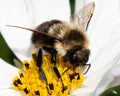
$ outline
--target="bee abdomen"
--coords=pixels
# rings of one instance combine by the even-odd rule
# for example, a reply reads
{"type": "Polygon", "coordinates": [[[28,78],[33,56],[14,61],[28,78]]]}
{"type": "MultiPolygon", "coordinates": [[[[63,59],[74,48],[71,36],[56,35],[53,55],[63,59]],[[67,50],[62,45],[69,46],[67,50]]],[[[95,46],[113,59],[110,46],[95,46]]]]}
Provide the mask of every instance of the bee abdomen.
{"type": "MultiPolygon", "coordinates": [[[[54,46],[55,39],[50,37],[51,36],[47,36],[43,34],[37,33],[33,33],[31,39],[32,43],[35,44],[37,43],[41,45],[52,46],[54,46]]],[[[48,33],[48,32],[52,25],[53,26],[55,24],[61,23],[61,21],[57,20],[50,20],[52,21],[47,21],[43,23],[36,27],[38,28],[34,29],[39,31],[48,33]]]]}

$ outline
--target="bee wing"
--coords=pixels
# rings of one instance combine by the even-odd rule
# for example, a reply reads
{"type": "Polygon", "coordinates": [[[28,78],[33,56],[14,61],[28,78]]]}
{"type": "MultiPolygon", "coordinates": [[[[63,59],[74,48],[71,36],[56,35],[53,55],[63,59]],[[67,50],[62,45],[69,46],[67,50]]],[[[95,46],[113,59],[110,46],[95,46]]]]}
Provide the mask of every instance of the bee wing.
{"type": "Polygon", "coordinates": [[[88,4],[81,9],[73,16],[71,16],[70,21],[73,23],[77,23],[84,32],[86,32],[90,21],[94,11],[95,7],[95,2],[92,2],[88,4]]]}

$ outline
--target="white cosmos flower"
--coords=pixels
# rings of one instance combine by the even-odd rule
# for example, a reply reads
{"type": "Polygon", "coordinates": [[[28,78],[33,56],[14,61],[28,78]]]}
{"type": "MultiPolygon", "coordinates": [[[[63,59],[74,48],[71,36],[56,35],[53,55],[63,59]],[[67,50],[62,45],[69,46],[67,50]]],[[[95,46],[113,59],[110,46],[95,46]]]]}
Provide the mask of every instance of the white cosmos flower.
{"type": "MultiPolygon", "coordinates": [[[[120,4],[119,0],[103,0],[105,1],[99,0],[94,0],[95,2],[95,11],[92,19],[91,20],[87,33],[90,40],[90,44],[89,47],[91,50],[91,55],[88,63],[91,63],[91,67],[89,71],[85,76],[85,80],[82,87],[80,89],[76,90],[72,93],[71,92],[71,96],[98,96],[99,93],[104,89],[105,89],[108,84],[111,80],[110,77],[113,78],[114,76],[110,74],[117,73],[111,68],[116,68],[116,66],[120,66],[120,61],[119,63],[120,55],[120,17],[120,4]],[[97,90],[97,86],[99,89],[102,88],[101,90],[97,90]],[[102,82],[105,81],[106,85],[102,82]]],[[[17,0],[14,0],[16,6],[21,6],[22,4],[23,8],[24,9],[19,9],[20,13],[24,13],[24,15],[19,13],[13,8],[13,13],[16,12],[18,13],[15,14],[19,14],[18,18],[15,19],[17,20],[12,19],[9,18],[8,22],[7,23],[9,24],[17,25],[27,27],[35,26],[35,25],[39,24],[39,22],[45,21],[52,18],[53,17],[45,16],[48,14],[43,12],[46,12],[41,9],[38,8],[39,6],[39,4],[31,0],[31,3],[27,0],[25,4],[27,4],[28,9],[24,10],[26,8],[24,4],[24,7],[22,2],[24,1],[19,1],[21,5],[18,4],[17,0]],[[33,9],[31,8],[35,9],[31,12],[28,8],[33,9]],[[35,18],[32,14],[32,12],[35,12],[35,18]],[[29,4],[33,4],[34,7],[30,7],[31,5],[29,4]],[[40,14],[36,12],[38,12],[37,10],[39,9],[40,14]],[[41,13],[42,13],[43,13],[43,17],[41,17],[41,13]],[[27,10],[28,14],[25,14],[26,12],[27,10]],[[24,22],[20,20],[25,20],[24,22]],[[15,22],[12,23],[12,20],[15,22]],[[37,7],[34,6],[36,5],[37,7]],[[22,18],[24,19],[19,19],[22,18]]],[[[8,29],[4,28],[6,29],[2,29],[2,33],[4,36],[10,47],[14,49],[19,49],[23,51],[24,52],[27,50],[30,45],[30,41],[29,40],[30,33],[28,32],[24,33],[21,29],[19,30],[14,28],[10,28],[6,31],[8,29]],[[3,32],[11,32],[10,31],[10,29],[13,33],[13,29],[14,30],[13,34],[9,33],[9,35],[5,35],[8,34],[3,32]],[[21,31],[22,35],[16,35],[15,34],[21,34],[19,31],[21,31]],[[25,34],[29,34],[25,38],[24,36],[25,34]],[[12,39],[14,38],[13,36],[15,35],[15,36],[16,39],[12,39]],[[16,32],[17,30],[19,32],[17,33],[16,32]],[[29,41],[24,41],[27,40],[29,41]]],[[[12,66],[7,64],[1,60],[0,61],[1,65],[2,63],[2,67],[0,67],[0,95],[3,96],[20,96],[22,95],[18,92],[11,89],[11,79],[15,76],[16,76],[18,69],[17,69],[12,66]],[[1,83],[4,82],[5,80],[5,83],[1,83]]],[[[53,12],[57,14],[54,18],[61,19],[66,19],[65,17],[70,16],[68,15],[64,17],[59,17],[64,10],[66,15],[68,11],[65,6],[65,5],[61,6],[61,2],[66,5],[67,7],[68,5],[65,0],[64,3],[63,2],[63,0],[57,1],[58,3],[59,4],[54,7],[52,6],[51,2],[48,0],[49,4],[47,9],[52,8],[63,8],[63,10],[61,9],[56,13],[55,9],[53,12]]],[[[76,10],[79,8],[79,2],[83,2],[84,5],[92,1],[90,0],[80,0],[76,0],[77,5],[76,10]]],[[[54,16],[50,13],[49,12],[50,16],[54,16]]],[[[10,7],[11,8],[9,4],[8,3],[8,8],[10,7]]],[[[45,10],[46,5],[43,9],[45,10]]],[[[17,56],[22,56],[21,54],[17,56]]],[[[38,2],[40,1],[35,0],[38,2]]],[[[11,13],[10,16],[12,17],[11,13]]],[[[6,1],[8,0],[3,0],[6,1]]]]}

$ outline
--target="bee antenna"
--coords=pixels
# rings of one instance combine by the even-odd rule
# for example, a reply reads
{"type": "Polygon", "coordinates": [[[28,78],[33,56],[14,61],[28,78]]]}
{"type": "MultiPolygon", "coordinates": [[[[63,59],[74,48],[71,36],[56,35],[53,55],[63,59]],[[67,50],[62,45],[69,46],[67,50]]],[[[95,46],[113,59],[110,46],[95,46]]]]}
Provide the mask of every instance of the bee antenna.
{"type": "Polygon", "coordinates": [[[14,27],[23,29],[27,30],[38,33],[51,37],[59,41],[63,41],[63,39],[59,37],[54,36],[41,31],[35,30],[28,28],[18,26],[10,25],[5,25],[9,27],[14,27]]]}

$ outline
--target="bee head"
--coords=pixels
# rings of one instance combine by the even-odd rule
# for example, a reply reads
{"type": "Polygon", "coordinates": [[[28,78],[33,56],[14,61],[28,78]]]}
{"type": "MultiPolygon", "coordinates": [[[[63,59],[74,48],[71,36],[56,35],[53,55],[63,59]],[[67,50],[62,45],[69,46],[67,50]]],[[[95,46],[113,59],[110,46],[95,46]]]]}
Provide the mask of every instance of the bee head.
{"type": "Polygon", "coordinates": [[[89,49],[83,49],[79,50],[70,55],[70,58],[69,56],[71,64],[79,65],[83,65],[86,64],[89,59],[90,51],[89,49]]]}
{"type": "Polygon", "coordinates": [[[86,64],[89,59],[90,51],[89,49],[78,47],[73,48],[72,50],[68,51],[66,55],[65,55],[63,59],[65,60],[63,61],[65,61],[69,60],[71,64],[76,66],[81,65],[82,65],[86,64]]]}
{"type": "Polygon", "coordinates": [[[75,46],[71,51],[70,49],[64,57],[63,55],[63,60],[64,62],[69,61],[72,65],[61,74],[63,74],[70,69],[73,68],[75,72],[80,73],[78,72],[82,73],[87,74],[86,73],[87,73],[90,67],[90,64],[85,64],[88,62],[90,53],[90,50],[86,48],[82,48],[79,46],[75,46]],[[85,66],[88,66],[88,68],[85,73],[84,72],[85,70],[85,66]]]}

